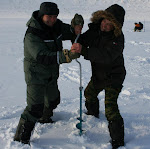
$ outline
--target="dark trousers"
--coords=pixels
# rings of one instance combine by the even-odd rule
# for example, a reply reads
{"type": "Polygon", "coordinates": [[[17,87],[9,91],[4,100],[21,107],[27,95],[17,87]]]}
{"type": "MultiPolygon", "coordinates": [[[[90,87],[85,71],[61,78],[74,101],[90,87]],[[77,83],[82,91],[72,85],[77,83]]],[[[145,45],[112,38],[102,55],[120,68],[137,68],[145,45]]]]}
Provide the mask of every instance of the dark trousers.
{"type": "MultiPolygon", "coordinates": [[[[55,109],[60,102],[60,94],[57,83],[57,80],[53,80],[55,81],[48,83],[50,84],[44,85],[39,85],[41,84],[33,85],[27,85],[27,105],[24,111],[21,116],[24,120],[29,121],[35,122],[41,117],[42,117],[44,109],[51,109],[48,111],[55,109]]],[[[50,111],[49,113],[45,113],[47,114],[51,114],[52,113],[50,111]]],[[[51,116],[53,115],[49,115],[51,116]]]]}

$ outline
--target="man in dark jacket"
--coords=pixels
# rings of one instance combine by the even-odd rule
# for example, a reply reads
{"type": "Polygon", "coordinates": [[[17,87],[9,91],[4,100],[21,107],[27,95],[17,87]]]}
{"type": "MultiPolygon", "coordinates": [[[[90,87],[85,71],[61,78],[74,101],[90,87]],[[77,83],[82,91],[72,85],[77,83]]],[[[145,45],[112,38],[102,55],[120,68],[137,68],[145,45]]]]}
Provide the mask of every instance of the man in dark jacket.
{"type": "Polygon", "coordinates": [[[31,19],[27,23],[28,28],[25,35],[24,42],[24,65],[25,79],[27,86],[27,105],[24,111],[21,116],[15,135],[14,140],[24,143],[24,144],[28,144],[30,140],[31,133],[35,125],[38,120],[42,123],[47,123],[52,122],[51,116],[53,115],[53,109],[55,109],[60,102],[60,93],[58,89],[57,80],[59,76],[59,64],[72,62],[72,59],[79,58],[79,54],[66,50],[67,49],[63,50],[62,44],[62,40],[71,40],[75,39],[76,34],[80,34],[84,21],[81,15],[76,14],[73,20],[74,29],[71,25],[63,23],[61,20],[57,19],[59,13],[59,9],[55,3],[45,2],[40,5],[40,10],[33,12],[31,19]]]}
{"type": "Polygon", "coordinates": [[[122,28],[124,21],[125,10],[120,6],[115,4],[102,11],[98,11],[93,14],[91,19],[92,23],[89,24],[89,29],[79,37],[78,43],[73,44],[71,49],[78,53],[82,54],[86,60],[90,60],[92,69],[92,75],[91,80],[85,90],[84,94],[86,99],[85,104],[87,111],[87,115],[94,115],[95,117],[99,117],[99,101],[97,97],[99,93],[103,90],[105,90],[105,114],[108,121],[108,126],[111,138],[111,142],[114,149],[124,145],[124,124],[122,116],[120,114],[117,103],[118,96],[121,91],[123,82],[125,78],[126,72],[124,64],[123,52],[124,46],[124,36],[122,32],[122,28]]]}

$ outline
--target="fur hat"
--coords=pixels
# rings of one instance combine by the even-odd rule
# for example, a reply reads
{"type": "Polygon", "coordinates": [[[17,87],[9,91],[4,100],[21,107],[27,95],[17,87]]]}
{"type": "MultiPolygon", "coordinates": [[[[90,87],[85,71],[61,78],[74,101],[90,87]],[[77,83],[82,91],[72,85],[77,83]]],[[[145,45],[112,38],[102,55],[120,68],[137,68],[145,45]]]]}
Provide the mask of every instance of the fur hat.
{"type": "Polygon", "coordinates": [[[58,10],[57,4],[50,2],[44,2],[40,5],[40,9],[38,15],[40,17],[42,17],[44,15],[58,15],[59,13],[59,8],[58,10]]]}
{"type": "Polygon", "coordinates": [[[122,27],[124,22],[125,11],[123,7],[122,7],[117,4],[113,4],[115,5],[112,5],[103,11],[104,10],[100,10],[93,13],[92,16],[91,21],[94,23],[99,23],[100,20],[104,18],[109,20],[110,21],[111,21],[114,26],[115,30],[114,28],[114,33],[116,37],[120,35],[122,31],[122,27]]]}

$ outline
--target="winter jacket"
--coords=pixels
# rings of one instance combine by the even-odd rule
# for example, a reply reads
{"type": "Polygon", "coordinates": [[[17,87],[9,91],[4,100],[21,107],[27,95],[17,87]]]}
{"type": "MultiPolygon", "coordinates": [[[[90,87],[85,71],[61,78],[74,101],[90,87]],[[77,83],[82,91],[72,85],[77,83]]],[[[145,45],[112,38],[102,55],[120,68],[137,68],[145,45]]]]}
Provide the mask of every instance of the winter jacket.
{"type": "Polygon", "coordinates": [[[121,30],[124,21],[124,12],[121,8],[121,12],[119,9],[119,16],[123,18],[119,18],[116,13],[119,6],[118,5],[114,5],[104,10],[106,11],[98,11],[94,13],[92,19],[91,17],[92,23],[89,24],[89,28],[86,32],[81,35],[78,41],[82,45],[82,49],[81,53],[84,57],[86,60],[90,60],[92,69],[92,78],[91,78],[95,86],[95,88],[99,89],[100,88],[104,88],[109,86],[116,87],[121,87],[125,78],[126,72],[124,64],[123,52],[124,46],[124,36],[121,30]],[[100,25],[103,18],[110,20],[113,24],[114,26],[114,30],[109,32],[102,32],[100,29],[100,25]]]}
{"type": "Polygon", "coordinates": [[[44,24],[38,17],[38,11],[35,11],[30,19],[27,23],[28,28],[25,35],[24,42],[24,64],[25,80],[28,85],[33,84],[45,84],[49,83],[49,81],[58,79],[59,75],[59,63],[65,63],[66,59],[62,51],[62,40],[72,40],[73,36],[75,36],[72,29],[70,25],[64,23],[58,19],[52,28],[44,24]]]}
{"type": "Polygon", "coordinates": [[[135,24],[135,27],[139,28],[140,26],[140,24],[135,24]]]}

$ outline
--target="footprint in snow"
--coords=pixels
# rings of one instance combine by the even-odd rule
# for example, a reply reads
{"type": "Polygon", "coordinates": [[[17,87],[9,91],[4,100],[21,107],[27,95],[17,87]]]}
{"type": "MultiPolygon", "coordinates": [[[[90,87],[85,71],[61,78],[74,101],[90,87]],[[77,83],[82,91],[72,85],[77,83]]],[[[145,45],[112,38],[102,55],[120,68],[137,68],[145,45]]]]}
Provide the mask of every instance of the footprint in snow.
{"type": "Polygon", "coordinates": [[[74,82],[79,83],[79,68],[75,66],[71,67],[65,68],[62,68],[60,72],[61,76],[60,74],[60,79],[65,80],[69,80],[74,82]]]}

